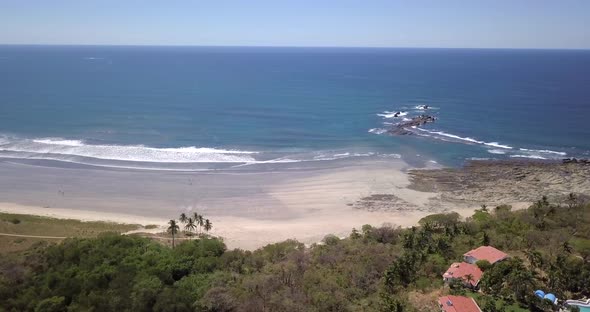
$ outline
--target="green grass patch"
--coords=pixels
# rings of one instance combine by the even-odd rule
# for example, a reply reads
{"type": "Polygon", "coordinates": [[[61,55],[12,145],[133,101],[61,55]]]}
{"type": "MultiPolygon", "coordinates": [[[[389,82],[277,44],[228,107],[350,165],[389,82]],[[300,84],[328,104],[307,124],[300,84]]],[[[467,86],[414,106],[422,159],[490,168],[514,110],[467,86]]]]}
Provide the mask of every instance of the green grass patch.
{"type": "MultiPolygon", "coordinates": [[[[70,219],[59,219],[39,216],[4,213],[0,213],[0,233],[23,235],[59,237],[94,237],[101,233],[108,232],[115,232],[122,233],[140,228],[140,225],[122,224],[107,222],[86,222],[70,219]]],[[[51,238],[30,238],[3,236],[0,240],[0,253],[25,249],[36,242],[44,240],[54,242],[60,241],[59,239],[51,238]]]]}

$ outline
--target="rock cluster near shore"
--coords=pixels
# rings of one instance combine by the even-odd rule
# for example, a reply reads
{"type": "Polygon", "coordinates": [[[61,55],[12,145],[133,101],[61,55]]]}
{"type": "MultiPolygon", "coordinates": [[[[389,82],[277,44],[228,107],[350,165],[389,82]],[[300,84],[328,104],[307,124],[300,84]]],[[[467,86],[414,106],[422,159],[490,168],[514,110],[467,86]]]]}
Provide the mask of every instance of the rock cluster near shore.
{"type": "Polygon", "coordinates": [[[417,127],[429,123],[433,122],[437,119],[435,117],[428,115],[420,115],[409,120],[398,123],[394,125],[389,129],[387,131],[388,134],[397,135],[410,135],[414,133],[407,128],[417,127]]]}
{"type": "Polygon", "coordinates": [[[590,167],[586,163],[574,162],[540,161],[511,161],[471,161],[462,168],[448,168],[429,170],[413,170],[409,172],[411,184],[410,188],[415,190],[433,192],[440,192],[440,201],[449,203],[477,205],[482,204],[495,205],[519,202],[533,202],[538,200],[544,195],[555,200],[560,200],[570,193],[590,195],[590,167]]]}
{"type": "Polygon", "coordinates": [[[416,211],[416,210],[420,211],[424,210],[424,208],[410,203],[402,199],[395,195],[391,194],[375,194],[361,198],[350,205],[354,208],[374,212],[393,212],[416,211]]]}

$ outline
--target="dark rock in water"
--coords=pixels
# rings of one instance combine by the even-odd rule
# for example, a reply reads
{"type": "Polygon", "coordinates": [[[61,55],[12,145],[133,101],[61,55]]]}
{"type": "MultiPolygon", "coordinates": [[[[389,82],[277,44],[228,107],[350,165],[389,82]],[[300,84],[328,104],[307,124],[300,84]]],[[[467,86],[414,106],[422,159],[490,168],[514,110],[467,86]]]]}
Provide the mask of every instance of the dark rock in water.
{"type": "Polygon", "coordinates": [[[575,163],[590,164],[590,160],[588,159],[584,159],[568,158],[564,158],[566,159],[562,159],[562,163],[566,164],[571,163],[575,163]]]}
{"type": "Polygon", "coordinates": [[[422,115],[413,118],[410,120],[401,122],[397,124],[392,126],[391,128],[387,130],[387,133],[394,135],[410,135],[414,133],[407,128],[416,127],[429,123],[433,122],[437,119],[435,117],[428,115],[422,115]]]}

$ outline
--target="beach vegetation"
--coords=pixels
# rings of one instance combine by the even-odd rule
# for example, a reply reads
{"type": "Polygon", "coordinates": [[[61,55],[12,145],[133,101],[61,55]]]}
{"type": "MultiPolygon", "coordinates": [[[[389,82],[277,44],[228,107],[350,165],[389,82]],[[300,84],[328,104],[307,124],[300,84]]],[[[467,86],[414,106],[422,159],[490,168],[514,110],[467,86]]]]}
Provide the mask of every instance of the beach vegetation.
{"type": "MultiPolygon", "coordinates": [[[[389,225],[378,227],[364,225],[360,231],[353,230],[349,237],[326,236],[321,244],[306,246],[294,240],[267,245],[254,251],[227,250],[222,239],[200,234],[193,240],[178,240],[173,248],[144,237],[109,233],[87,238],[69,238],[60,243],[42,243],[20,252],[21,257],[3,258],[0,262],[0,311],[102,311],[430,311],[437,311],[436,297],[447,294],[472,296],[484,311],[557,311],[558,306],[537,297],[533,291],[540,289],[553,293],[561,300],[589,296],[590,266],[587,251],[590,238],[590,205],[582,203],[560,205],[542,199],[526,210],[513,210],[507,206],[477,210],[472,218],[462,219],[454,214],[438,214],[422,219],[419,226],[404,228],[389,225]],[[477,290],[466,288],[460,279],[444,284],[442,276],[451,263],[462,261],[464,253],[480,246],[485,235],[490,245],[509,253],[508,259],[492,264],[487,261],[479,261],[475,264],[484,271],[477,290]]],[[[176,235],[180,228],[175,219],[169,223],[170,234],[176,235]]],[[[205,233],[210,231],[211,222],[203,217],[205,233]]]]}

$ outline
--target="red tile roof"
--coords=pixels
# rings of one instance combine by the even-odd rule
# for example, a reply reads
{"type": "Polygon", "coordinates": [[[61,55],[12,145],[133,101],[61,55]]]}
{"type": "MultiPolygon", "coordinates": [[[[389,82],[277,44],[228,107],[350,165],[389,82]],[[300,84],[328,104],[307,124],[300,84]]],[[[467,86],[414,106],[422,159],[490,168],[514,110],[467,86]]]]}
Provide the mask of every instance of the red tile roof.
{"type": "Polygon", "coordinates": [[[478,260],[487,260],[492,264],[508,257],[507,254],[493,247],[489,246],[481,246],[464,254],[464,256],[470,256],[478,260]]]}
{"type": "Polygon", "coordinates": [[[467,282],[467,275],[472,274],[472,280],[468,282],[473,286],[476,286],[481,278],[483,273],[476,265],[463,262],[461,263],[453,263],[449,268],[443,275],[444,278],[450,278],[461,279],[465,282],[467,282]]]}
{"type": "Polygon", "coordinates": [[[444,296],[439,298],[439,304],[444,312],[482,312],[482,311],[474,300],[474,299],[466,297],[460,296],[454,296],[450,295],[448,296],[444,296]]]}

